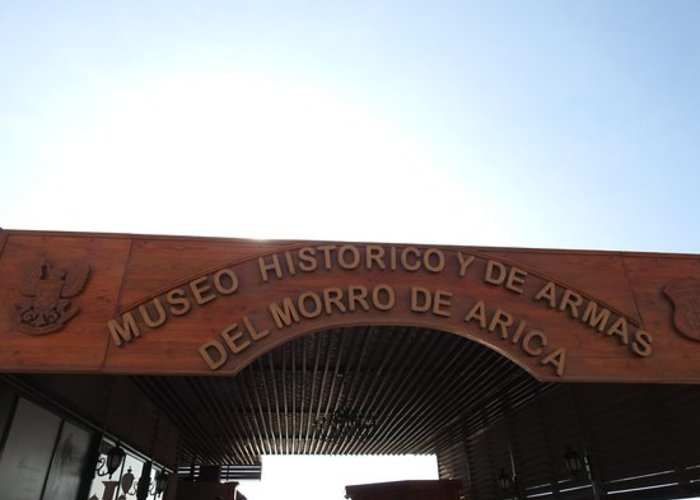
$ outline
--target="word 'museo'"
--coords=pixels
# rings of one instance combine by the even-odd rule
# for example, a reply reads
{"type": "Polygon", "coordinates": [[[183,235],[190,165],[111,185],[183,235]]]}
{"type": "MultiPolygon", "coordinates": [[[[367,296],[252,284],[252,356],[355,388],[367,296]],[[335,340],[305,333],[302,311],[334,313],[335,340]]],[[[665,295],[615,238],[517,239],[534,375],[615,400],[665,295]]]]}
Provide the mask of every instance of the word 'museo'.
{"type": "Polygon", "coordinates": [[[121,321],[113,319],[107,323],[113,340],[117,346],[136,338],[140,337],[143,331],[160,328],[166,324],[170,318],[187,315],[194,307],[200,307],[213,301],[222,296],[230,296],[238,291],[240,281],[238,275],[233,269],[225,268],[214,273],[205,275],[192,280],[184,286],[174,288],[122,314],[121,321]]]}

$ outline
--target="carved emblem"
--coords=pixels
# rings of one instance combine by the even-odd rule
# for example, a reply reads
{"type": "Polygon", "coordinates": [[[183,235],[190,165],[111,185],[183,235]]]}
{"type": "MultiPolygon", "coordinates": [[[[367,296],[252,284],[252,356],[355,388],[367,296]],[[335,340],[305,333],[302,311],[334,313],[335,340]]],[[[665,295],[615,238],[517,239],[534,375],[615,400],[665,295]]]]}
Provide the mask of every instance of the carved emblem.
{"type": "Polygon", "coordinates": [[[19,287],[20,291],[25,297],[20,303],[15,304],[16,321],[20,330],[28,334],[39,335],[56,331],[60,329],[79,312],[79,308],[71,308],[71,299],[81,293],[88,279],[90,272],[90,265],[85,262],[76,262],[66,268],[56,268],[47,260],[43,260],[36,265],[26,270],[20,281],[19,287]]]}
{"type": "Polygon", "coordinates": [[[670,300],[674,307],[673,324],[678,331],[685,336],[694,340],[700,340],[700,283],[678,283],[664,288],[663,292],[670,300]]]}

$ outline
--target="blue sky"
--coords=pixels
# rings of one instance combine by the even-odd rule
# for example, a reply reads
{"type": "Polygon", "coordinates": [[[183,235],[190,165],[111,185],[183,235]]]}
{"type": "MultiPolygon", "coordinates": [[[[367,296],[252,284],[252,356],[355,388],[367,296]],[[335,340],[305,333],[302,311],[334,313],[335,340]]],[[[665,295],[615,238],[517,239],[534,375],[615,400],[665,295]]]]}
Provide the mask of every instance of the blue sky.
{"type": "Polygon", "coordinates": [[[700,240],[692,224],[700,212],[698,163],[700,159],[700,4],[692,1],[634,1],[606,2],[295,2],[1,2],[0,7],[0,216],[2,227],[260,237],[398,241],[492,245],[697,252],[700,240]],[[199,201],[178,210],[177,223],[162,214],[194,197],[199,201]],[[235,222],[229,216],[234,198],[238,207],[235,222]]]}
{"type": "Polygon", "coordinates": [[[700,1],[593,1],[273,2],[199,1],[41,2],[0,0],[0,224],[3,228],[145,233],[264,238],[322,239],[502,246],[641,250],[699,253],[700,200],[700,1]]]}

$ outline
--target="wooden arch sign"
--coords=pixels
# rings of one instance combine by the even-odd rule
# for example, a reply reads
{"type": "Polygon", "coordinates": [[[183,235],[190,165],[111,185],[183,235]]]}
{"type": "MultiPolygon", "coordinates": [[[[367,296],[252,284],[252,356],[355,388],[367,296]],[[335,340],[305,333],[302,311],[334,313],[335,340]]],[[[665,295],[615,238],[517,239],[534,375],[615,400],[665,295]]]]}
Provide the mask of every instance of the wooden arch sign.
{"type": "Polygon", "coordinates": [[[675,382],[700,383],[700,257],[694,255],[515,249],[339,242],[263,242],[223,239],[4,231],[0,234],[0,368],[6,372],[84,372],[89,373],[231,375],[272,349],[312,331],[357,325],[382,325],[422,327],[452,333],[480,343],[506,356],[541,381],[675,382]]]}

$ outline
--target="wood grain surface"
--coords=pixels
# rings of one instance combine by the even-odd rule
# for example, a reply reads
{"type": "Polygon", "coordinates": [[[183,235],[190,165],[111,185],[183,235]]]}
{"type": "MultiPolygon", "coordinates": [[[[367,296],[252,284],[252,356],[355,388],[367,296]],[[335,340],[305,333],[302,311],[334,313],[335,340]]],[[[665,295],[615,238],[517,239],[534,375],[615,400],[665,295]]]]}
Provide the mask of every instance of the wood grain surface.
{"type": "Polygon", "coordinates": [[[262,241],[178,237],[14,231],[0,230],[0,369],[4,372],[231,375],[238,372],[261,355],[307,333],[338,327],[363,325],[416,326],[465,337],[499,352],[541,381],[700,383],[700,256],[695,255],[461,247],[368,243],[262,241]],[[72,295],[67,292],[76,262],[89,264],[90,276],[80,293],[72,295]],[[45,333],[57,316],[66,321],[60,329],[45,333]],[[31,333],[44,317],[48,326],[31,333]]]}

